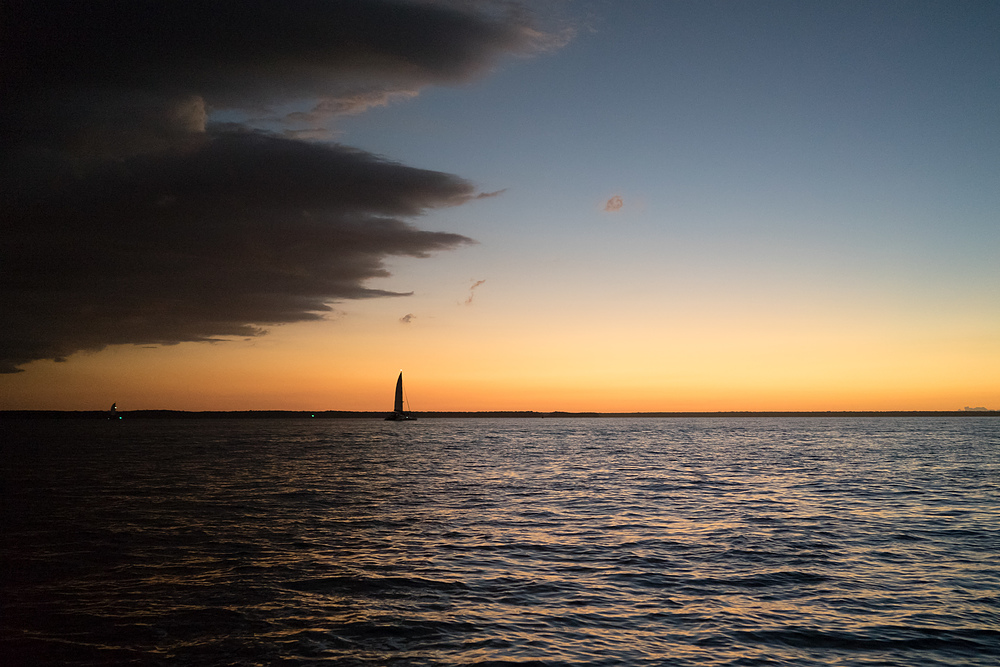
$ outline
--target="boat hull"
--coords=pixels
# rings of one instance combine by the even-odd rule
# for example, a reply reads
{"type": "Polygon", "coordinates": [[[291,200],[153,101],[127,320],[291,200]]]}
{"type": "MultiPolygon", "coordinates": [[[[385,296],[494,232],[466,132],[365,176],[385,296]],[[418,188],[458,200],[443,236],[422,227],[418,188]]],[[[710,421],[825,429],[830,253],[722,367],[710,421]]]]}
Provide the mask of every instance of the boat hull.
{"type": "Polygon", "coordinates": [[[397,413],[395,412],[390,414],[385,417],[385,421],[416,421],[418,418],[402,413],[397,413]]]}

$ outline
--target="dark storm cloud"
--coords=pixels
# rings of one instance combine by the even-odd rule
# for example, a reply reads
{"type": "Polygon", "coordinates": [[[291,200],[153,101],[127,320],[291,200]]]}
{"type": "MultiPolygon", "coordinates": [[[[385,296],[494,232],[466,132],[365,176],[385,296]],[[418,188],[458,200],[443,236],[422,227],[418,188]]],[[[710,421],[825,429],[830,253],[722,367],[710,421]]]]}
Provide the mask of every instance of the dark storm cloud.
{"type": "Polygon", "coordinates": [[[320,318],[330,300],[397,295],[364,287],[365,280],[387,275],[382,260],[390,254],[420,257],[470,241],[453,233],[422,231],[401,220],[430,208],[460,204],[476,195],[471,185],[455,176],[389,163],[359,151],[249,134],[211,137],[195,148],[172,156],[139,156],[107,165],[83,176],[67,178],[56,197],[7,197],[9,221],[0,244],[4,259],[0,272],[4,301],[0,370],[7,372],[32,359],[65,357],[75,351],[119,343],[169,343],[258,334],[262,325],[320,318]]]}
{"type": "Polygon", "coordinates": [[[484,195],[457,176],[407,167],[348,147],[305,143],[288,137],[319,136],[321,130],[289,128],[284,138],[239,126],[207,123],[211,110],[238,108],[252,116],[286,102],[308,100],[315,118],[289,118],[300,122],[350,113],[415,94],[423,85],[461,82],[487,70],[504,54],[533,52],[559,41],[536,30],[516,11],[494,11],[507,4],[324,0],[157,2],[58,2],[11,0],[0,5],[0,210],[3,232],[0,242],[0,372],[12,372],[27,362],[120,343],[164,344],[260,334],[262,326],[320,318],[334,300],[397,295],[366,287],[366,280],[387,275],[383,259],[394,254],[421,257],[471,241],[458,234],[422,231],[406,220],[438,207],[458,205],[484,195]]]}
{"type": "MultiPolygon", "coordinates": [[[[14,142],[71,143],[96,123],[133,111],[150,116],[149,110],[198,95],[212,108],[262,109],[288,100],[319,99],[311,113],[317,116],[356,113],[397,96],[411,96],[424,85],[461,82],[488,70],[501,55],[536,51],[560,43],[561,39],[533,29],[522,14],[508,8],[505,12],[462,9],[457,3],[406,2],[379,0],[205,0],[181,2],[131,0],[95,2],[30,0],[9,0],[0,8],[4,47],[0,71],[7,97],[0,118],[1,135],[14,142]]],[[[492,3],[470,3],[489,9],[492,3]]],[[[293,120],[314,120],[298,115],[293,120]]]]}
{"type": "MultiPolygon", "coordinates": [[[[99,89],[105,87],[156,90],[185,90],[229,100],[274,93],[283,99],[302,91],[344,87],[367,76],[380,80],[438,83],[466,79],[493,63],[499,54],[535,50],[556,40],[533,29],[521,13],[470,11],[458,4],[389,0],[199,0],[195,2],[128,0],[93,2],[38,0],[7,0],[4,12],[11,52],[3,66],[4,74],[25,87],[99,89]]],[[[467,3],[465,7],[487,7],[489,3],[467,3]]]]}

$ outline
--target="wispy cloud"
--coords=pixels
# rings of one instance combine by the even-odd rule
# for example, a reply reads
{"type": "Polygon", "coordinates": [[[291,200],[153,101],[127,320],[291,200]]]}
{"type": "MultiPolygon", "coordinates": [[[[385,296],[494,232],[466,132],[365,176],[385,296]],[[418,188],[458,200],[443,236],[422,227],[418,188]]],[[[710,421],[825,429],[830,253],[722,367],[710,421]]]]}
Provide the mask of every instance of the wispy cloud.
{"type": "Polygon", "coordinates": [[[0,372],[13,372],[34,359],[62,359],[76,351],[120,343],[165,344],[261,334],[267,325],[322,318],[331,301],[406,294],[366,288],[367,280],[388,275],[383,261],[394,254],[421,257],[472,242],[462,235],[419,230],[408,221],[432,210],[490,196],[457,176],[405,166],[350,147],[304,142],[332,136],[325,120],[411,97],[428,85],[464,82],[489,71],[506,54],[532,54],[558,45],[563,37],[538,30],[523,11],[498,10],[510,3],[464,3],[420,1],[208,0],[198,2],[82,3],[71,0],[12,0],[4,3],[0,71],[0,206],[6,222],[0,241],[0,296],[5,310],[0,335],[0,372]],[[252,122],[212,124],[211,112],[242,109],[247,118],[275,117],[272,110],[296,100],[309,111],[283,119],[287,134],[265,132],[252,122]]]}
{"type": "Polygon", "coordinates": [[[506,188],[504,189],[487,193],[480,193],[475,196],[475,199],[483,199],[496,197],[504,193],[508,190],[506,188]]]}
{"type": "Polygon", "coordinates": [[[385,90],[355,91],[344,94],[338,97],[328,97],[322,98],[308,111],[301,111],[291,112],[279,120],[290,125],[304,125],[313,129],[322,128],[327,128],[330,122],[341,116],[356,115],[364,112],[371,108],[387,106],[392,102],[405,100],[415,97],[419,94],[419,87],[407,90],[385,90]]]}
{"type": "Polygon", "coordinates": [[[464,303],[467,306],[472,304],[473,302],[475,291],[478,287],[485,283],[487,281],[484,279],[482,280],[474,281],[469,290],[469,294],[467,298],[464,303]]]}

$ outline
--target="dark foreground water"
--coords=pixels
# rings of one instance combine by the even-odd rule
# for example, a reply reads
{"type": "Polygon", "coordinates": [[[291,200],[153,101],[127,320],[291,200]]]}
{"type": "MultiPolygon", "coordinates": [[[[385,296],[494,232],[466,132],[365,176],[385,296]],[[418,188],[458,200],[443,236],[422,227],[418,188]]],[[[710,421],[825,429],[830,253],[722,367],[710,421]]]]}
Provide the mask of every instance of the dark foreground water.
{"type": "Polygon", "coordinates": [[[1000,418],[725,418],[721,419],[595,419],[364,421],[45,421],[1,423],[0,662],[4,665],[312,665],[1000,665],[1000,418]]]}

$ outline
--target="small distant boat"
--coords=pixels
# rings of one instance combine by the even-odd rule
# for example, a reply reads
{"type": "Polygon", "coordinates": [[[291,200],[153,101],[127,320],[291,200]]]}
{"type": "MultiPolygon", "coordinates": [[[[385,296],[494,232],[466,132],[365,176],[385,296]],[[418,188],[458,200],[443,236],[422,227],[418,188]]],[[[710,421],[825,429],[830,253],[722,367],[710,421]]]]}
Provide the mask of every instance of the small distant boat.
{"type": "Polygon", "coordinates": [[[385,417],[385,421],[413,421],[418,418],[410,415],[409,411],[404,411],[403,406],[403,397],[402,370],[397,379],[395,391],[393,412],[385,417]]]}

